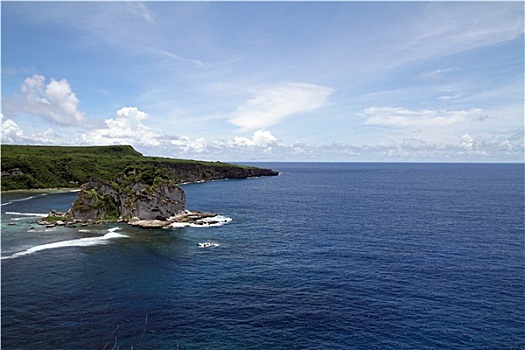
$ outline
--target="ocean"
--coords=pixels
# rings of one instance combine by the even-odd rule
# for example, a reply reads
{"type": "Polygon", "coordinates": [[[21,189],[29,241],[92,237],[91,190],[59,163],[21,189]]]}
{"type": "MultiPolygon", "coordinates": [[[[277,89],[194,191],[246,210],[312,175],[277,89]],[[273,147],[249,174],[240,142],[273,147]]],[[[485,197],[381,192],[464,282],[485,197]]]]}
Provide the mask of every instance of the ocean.
{"type": "Polygon", "coordinates": [[[1,329],[1,349],[319,349],[525,349],[525,281],[524,164],[281,163],[256,164],[282,172],[279,176],[183,185],[190,210],[212,211],[232,220],[221,226],[142,230],[121,223],[72,228],[38,226],[34,221],[51,209],[66,210],[78,195],[74,192],[22,192],[2,194],[1,329]],[[202,249],[199,243],[215,243],[202,249]]]}

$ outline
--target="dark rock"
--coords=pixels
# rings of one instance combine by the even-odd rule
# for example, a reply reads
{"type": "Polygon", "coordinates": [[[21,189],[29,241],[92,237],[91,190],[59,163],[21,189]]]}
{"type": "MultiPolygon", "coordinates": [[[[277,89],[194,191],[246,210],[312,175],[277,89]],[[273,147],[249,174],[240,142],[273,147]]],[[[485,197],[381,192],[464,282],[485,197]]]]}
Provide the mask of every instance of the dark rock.
{"type": "Polygon", "coordinates": [[[13,169],[8,169],[6,170],[1,172],[1,176],[3,177],[12,176],[23,176],[24,174],[24,173],[21,168],[11,168],[13,169]]]}

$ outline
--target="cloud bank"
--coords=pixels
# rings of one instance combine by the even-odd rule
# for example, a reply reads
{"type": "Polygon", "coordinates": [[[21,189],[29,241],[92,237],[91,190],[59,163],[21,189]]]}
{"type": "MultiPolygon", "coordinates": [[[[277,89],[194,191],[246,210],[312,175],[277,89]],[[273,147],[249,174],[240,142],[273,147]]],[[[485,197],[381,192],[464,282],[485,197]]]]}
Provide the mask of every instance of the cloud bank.
{"type": "Polygon", "coordinates": [[[463,121],[476,119],[480,120],[486,118],[486,114],[482,110],[477,108],[466,110],[453,111],[443,110],[422,110],[416,111],[404,108],[382,107],[368,107],[360,115],[368,117],[364,124],[369,125],[391,127],[441,127],[451,125],[463,121]]]}
{"type": "Polygon", "coordinates": [[[315,145],[303,143],[289,143],[273,135],[271,131],[264,129],[254,131],[251,137],[236,137],[229,139],[206,139],[201,137],[193,139],[187,136],[168,136],[155,129],[149,127],[142,122],[148,119],[147,114],[134,107],[125,107],[117,111],[115,118],[107,119],[104,128],[92,130],[77,137],[69,137],[52,129],[32,135],[26,135],[18,125],[11,119],[2,120],[2,143],[9,144],[87,145],[129,144],[145,155],[208,160],[235,161],[316,161],[426,161],[430,160],[446,162],[465,161],[504,162],[520,162],[524,156],[524,139],[523,130],[512,130],[495,134],[467,133],[457,136],[454,142],[440,143],[431,142],[416,138],[406,138],[400,141],[375,145],[357,145],[347,144],[315,145]]]}
{"type": "Polygon", "coordinates": [[[237,136],[227,139],[167,135],[165,131],[148,125],[151,119],[147,113],[134,106],[129,106],[118,109],[113,117],[105,119],[101,125],[93,126],[78,108],[79,101],[66,79],[46,81],[42,75],[33,75],[25,80],[17,97],[19,105],[10,105],[13,116],[23,113],[50,121],[53,127],[42,132],[26,133],[13,117],[0,115],[2,122],[2,143],[11,144],[88,145],[129,144],[146,155],[209,160],[242,161],[408,161],[522,161],[524,154],[523,128],[503,128],[492,130],[487,127],[472,129],[473,121],[478,127],[483,121],[495,119],[480,108],[457,110],[414,110],[402,107],[385,107],[371,106],[356,114],[362,118],[361,127],[380,127],[379,136],[385,135],[382,143],[370,145],[365,143],[360,145],[334,143],[330,145],[318,145],[282,140],[267,128],[294,114],[310,112],[323,107],[334,90],[319,85],[303,83],[286,83],[258,91],[254,97],[239,107],[236,116],[228,121],[248,132],[250,136],[237,136]]]}

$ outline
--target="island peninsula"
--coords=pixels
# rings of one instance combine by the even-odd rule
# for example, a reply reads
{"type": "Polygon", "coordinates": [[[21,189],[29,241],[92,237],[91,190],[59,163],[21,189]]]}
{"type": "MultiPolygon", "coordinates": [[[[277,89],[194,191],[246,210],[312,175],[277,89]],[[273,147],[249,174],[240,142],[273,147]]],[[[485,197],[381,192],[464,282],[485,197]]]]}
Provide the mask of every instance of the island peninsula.
{"type": "Polygon", "coordinates": [[[51,212],[40,224],[67,224],[122,221],[143,227],[160,227],[172,225],[176,223],[192,223],[201,224],[213,222],[214,214],[187,210],[184,191],[177,185],[185,183],[279,175],[275,170],[217,162],[211,162],[154,157],[146,157],[129,146],[111,146],[77,147],[2,145],[2,180],[1,185],[2,191],[11,190],[54,188],[80,188],[78,198],[66,213],[51,212]]]}

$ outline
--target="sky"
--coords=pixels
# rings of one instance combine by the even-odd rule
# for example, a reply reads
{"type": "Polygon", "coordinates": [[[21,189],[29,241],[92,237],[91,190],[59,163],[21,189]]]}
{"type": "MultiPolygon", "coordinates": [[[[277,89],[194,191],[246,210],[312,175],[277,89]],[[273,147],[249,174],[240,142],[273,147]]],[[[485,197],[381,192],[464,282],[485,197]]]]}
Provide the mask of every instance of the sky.
{"type": "Polygon", "coordinates": [[[524,7],[522,2],[201,2],[27,2],[1,1],[1,44],[2,144],[83,145],[129,144],[145,155],[223,161],[506,162],[524,162],[524,7]]]}

